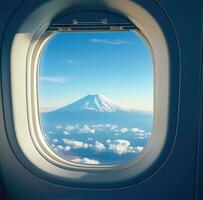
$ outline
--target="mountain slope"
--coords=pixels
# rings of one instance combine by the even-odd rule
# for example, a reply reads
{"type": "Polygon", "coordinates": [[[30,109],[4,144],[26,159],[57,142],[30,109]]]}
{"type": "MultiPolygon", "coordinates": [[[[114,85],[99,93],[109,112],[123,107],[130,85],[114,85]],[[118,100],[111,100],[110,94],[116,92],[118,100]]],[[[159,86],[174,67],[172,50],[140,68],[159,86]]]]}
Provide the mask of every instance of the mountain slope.
{"type": "Polygon", "coordinates": [[[44,127],[49,127],[59,125],[76,124],[83,125],[88,124],[86,125],[103,124],[114,124],[125,127],[138,127],[143,128],[150,127],[152,123],[152,113],[148,113],[129,111],[124,109],[106,97],[102,95],[88,95],[79,100],[61,108],[54,111],[41,113],[41,121],[44,127]]]}
{"type": "Polygon", "coordinates": [[[73,103],[59,109],[57,110],[60,111],[88,111],[105,112],[110,112],[121,111],[125,110],[111,100],[104,96],[99,94],[94,94],[96,95],[88,95],[84,97],[73,103]]]}

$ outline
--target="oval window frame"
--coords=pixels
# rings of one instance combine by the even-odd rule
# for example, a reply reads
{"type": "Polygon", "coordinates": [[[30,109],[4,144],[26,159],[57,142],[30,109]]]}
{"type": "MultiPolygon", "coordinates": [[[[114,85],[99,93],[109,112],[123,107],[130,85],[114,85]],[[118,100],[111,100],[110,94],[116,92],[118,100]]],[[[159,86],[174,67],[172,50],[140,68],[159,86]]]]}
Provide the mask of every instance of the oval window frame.
{"type": "MultiPolygon", "coordinates": [[[[169,69],[169,61],[167,58],[167,72],[165,72],[166,77],[164,81],[168,83],[167,87],[162,85],[158,85],[163,92],[163,87],[167,90],[166,101],[161,107],[155,114],[161,116],[164,114],[165,118],[163,120],[167,123],[161,124],[164,134],[158,139],[162,140],[162,146],[159,150],[157,149],[151,153],[157,158],[150,161],[150,166],[142,160],[142,164],[148,166],[136,171],[135,168],[130,168],[117,171],[113,170],[113,176],[109,173],[105,172],[105,177],[103,173],[98,173],[94,171],[90,172],[82,172],[79,170],[72,171],[64,170],[61,168],[57,168],[41,158],[39,153],[34,146],[32,139],[25,134],[31,131],[32,123],[29,116],[29,127],[26,123],[26,130],[22,128],[28,120],[29,111],[24,106],[29,104],[29,98],[32,98],[30,94],[27,95],[24,86],[27,86],[26,81],[31,80],[29,76],[19,84],[15,85],[18,78],[23,76],[19,76],[21,71],[24,76],[26,69],[26,74],[29,70],[30,60],[29,58],[33,55],[34,46],[36,46],[37,36],[41,36],[41,32],[48,24],[41,26],[41,29],[36,34],[36,26],[31,27],[34,34],[27,34],[22,30],[26,30],[30,23],[36,15],[37,11],[42,13],[42,10],[46,9],[48,4],[38,8],[23,23],[18,24],[18,32],[23,34],[18,35],[14,34],[13,38],[8,37],[5,41],[9,41],[12,47],[11,50],[11,67],[11,74],[4,68],[7,77],[11,75],[11,86],[10,90],[12,95],[12,110],[9,109],[8,102],[4,101],[4,105],[8,111],[8,115],[13,119],[13,128],[7,123],[7,134],[14,153],[21,163],[33,173],[48,180],[56,182],[60,184],[70,185],[70,183],[77,187],[79,181],[84,183],[84,185],[79,187],[97,187],[108,188],[113,182],[115,187],[137,183],[149,176],[150,171],[153,174],[161,165],[156,166],[157,162],[162,163],[162,165],[171,152],[175,139],[176,132],[173,128],[170,136],[168,126],[171,125],[168,121],[169,114],[171,119],[171,115],[176,118],[178,117],[178,112],[172,114],[168,112],[169,104],[178,107],[178,95],[170,97],[173,99],[169,103],[169,93],[171,94],[169,86],[169,79],[171,75],[171,71],[169,69]],[[26,67],[17,72],[16,69],[21,64],[16,60],[20,54],[23,58],[21,62],[26,67]],[[26,148],[27,146],[22,135],[26,137],[26,142],[33,145],[30,153],[26,148]],[[22,89],[20,97],[16,97],[16,87],[22,89]],[[22,109],[19,108],[17,102],[21,100],[22,109]],[[23,41],[24,46],[20,48],[23,52],[19,53],[18,51],[23,41]],[[33,153],[36,153],[37,158],[33,158],[33,153]],[[97,177],[103,178],[98,181],[97,177]],[[23,116],[20,120],[19,118],[23,113],[23,116]],[[116,176],[120,173],[123,176],[116,176]],[[14,55],[17,51],[18,55],[14,55]],[[24,55],[23,56],[25,52],[29,52],[24,55]],[[163,112],[164,109],[167,112],[163,112]]],[[[140,11],[140,17],[146,16],[154,22],[156,27],[153,31],[158,31],[161,37],[155,38],[157,42],[161,43],[162,48],[156,49],[163,54],[162,50],[167,53],[166,57],[170,57],[170,64],[179,63],[178,54],[172,53],[171,48],[169,54],[169,46],[168,46],[162,30],[154,18],[144,9],[139,5],[133,2],[128,1],[128,10],[140,11]]],[[[174,53],[178,53],[175,34],[172,31],[170,22],[168,21],[168,26],[164,28],[166,29],[164,34],[171,35],[173,41],[171,46],[176,47],[174,53]]],[[[120,6],[120,12],[123,13],[122,6],[123,1],[118,4],[111,0],[112,5],[109,6],[109,10],[118,10],[115,6],[120,6]]],[[[173,89],[177,88],[179,82],[175,81],[172,86],[173,89]]],[[[125,13],[130,19],[135,20],[130,14],[125,13]]],[[[158,11],[161,11],[159,7],[152,3],[158,11]]],[[[92,9],[96,9],[95,5],[92,1],[92,9]]],[[[7,95],[5,95],[4,100],[11,98],[7,95]]],[[[146,7],[149,8],[146,4],[139,2],[146,7]]],[[[9,61],[8,56],[4,57],[8,59],[5,63],[9,61]]],[[[162,13],[166,20],[168,20],[164,14],[162,13]]],[[[175,75],[173,75],[173,80],[175,80],[175,75]]],[[[144,28],[140,24],[138,23],[141,28],[144,28]]],[[[155,102],[157,105],[157,98],[155,102]]],[[[5,53],[6,49],[2,52],[5,53]]],[[[8,89],[8,86],[4,87],[8,89]]],[[[54,1],[56,6],[56,1],[54,1]]],[[[157,37],[153,34],[154,37],[157,37]]],[[[149,160],[144,161],[148,162],[149,160]]]]}
{"type": "MultiPolygon", "coordinates": [[[[51,162],[56,165],[65,169],[70,169],[70,168],[79,170],[84,171],[88,170],[89,171],[98,171],[98,170],[102,171],[111,170],[111,171],[118,170],[124,170],[141,161],[146,154],[150,149],[151,134],[147,143],[143,150],[134,159],[130,159],[122,163],[114,164],[109,164],[101,165],[103,164],[95,165],[76,163],[72,162],[65,159],[61,156],[54,152],[43,136],[43,129],[40,121],[39,104],[39,90],[38,92],[39,84],[39,72],[41,55],[45,46],[49,41],[56,34],[61,32],[59,31],[49,31],[49,28],[39,39],[37,46],[35,48],[32,60],[33,60],[31,72],[29,73],[34,74],[33,79],[31,82],[29,90],[33,91],[33,96],[34,97],[30,98],[32,106],[32,111],[29,113],[33,115],[31,120],[34,122],[33,125],[34,132],[33,130],[31,136],[36,147],[43,157],[51,162]],[[37,146],[40,145],[40,149],[39,146],[37,146]]],[[[148,47],[149,52],[150,51],[153,62],[154,63],[153,52],[147,40],[138,28],[136,28],[133,30],[135,37],[139,37],[148,47]]],[[[83,13],[87,15],[91,13],[91,11],[83,13]]],[[[73,12],[73,17],[78,14],[73,12]]],[[[100,15],[104,12],[99,12],[100,15]]],[[[93,18],[96,14],[98,13],[94,13],[93,18]]],[[[116,16],[111,13],[107,13],[112,15],[116,16]]],[[[154,64],[153,64],[152,68],[154,69],[154,64]]],[[[118,17],[122,18],[121,16],[118,17]]],[[[111,32],[111,30],[108,31],[111,32]]],[[[154,76],[153,79],[154,81],[154,76]]],[[[154,91],[154,86],[153,89],[154,91]]],[[[152,124],[153,126],[153,121],[152,124]]]]}

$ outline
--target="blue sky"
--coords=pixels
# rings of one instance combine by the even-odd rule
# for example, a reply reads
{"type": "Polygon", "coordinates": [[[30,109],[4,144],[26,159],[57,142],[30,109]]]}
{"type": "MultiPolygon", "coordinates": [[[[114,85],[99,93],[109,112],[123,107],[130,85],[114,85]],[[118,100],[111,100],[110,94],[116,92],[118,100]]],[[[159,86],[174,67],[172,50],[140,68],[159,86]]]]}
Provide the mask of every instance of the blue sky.
{"type": "Polygon", "coordinates": [[[151,111],[153,108],[153,62],[151,53],[145,41],[138,35],[133,32],[96,32],[92,33],[82,32],[76,32],[74,33],[58,33],[49,40],[42,51],[39,66],[39,104],[42,111],[48,111],[68,104],[89,94],[101,94],[109,98],[124,107],[131,109],[144,110],[151,111]]]}

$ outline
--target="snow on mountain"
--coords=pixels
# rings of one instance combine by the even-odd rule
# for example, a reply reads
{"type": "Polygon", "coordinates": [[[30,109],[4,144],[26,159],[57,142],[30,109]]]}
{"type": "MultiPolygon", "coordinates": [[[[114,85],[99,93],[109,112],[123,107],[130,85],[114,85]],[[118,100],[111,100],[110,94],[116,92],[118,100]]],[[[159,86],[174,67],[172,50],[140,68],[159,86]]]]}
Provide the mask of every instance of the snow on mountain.
{"type": "Polygon", "coordinates": [[[96,95],[88,95],[66,106],[59,109],[61,111],[88,111],[105,112],[109,112],[121,111],[125,110],[111,100],[104,96],[99,94],[94,94],[96,95]]]}

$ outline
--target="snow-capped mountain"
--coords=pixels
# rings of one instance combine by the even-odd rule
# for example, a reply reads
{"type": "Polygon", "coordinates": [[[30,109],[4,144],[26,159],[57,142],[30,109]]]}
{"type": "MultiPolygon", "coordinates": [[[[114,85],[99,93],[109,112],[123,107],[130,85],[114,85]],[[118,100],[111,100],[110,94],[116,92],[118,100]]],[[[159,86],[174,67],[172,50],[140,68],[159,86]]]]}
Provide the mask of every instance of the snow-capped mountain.
{"type": "Polygon", "coordinates": [[[43,121],[43,125],[47,127],[58,125],[66,126],[68,124],[88,125],[103,124],[114,124],[125,127],[134,127],[135,125],[142,128],[143,120],[147,123],[151,125],[152,115],[150,114],[139,112],[130,111],[123,108],[106,97],[105,96],[96,94],[97,95],[88,95],[66,106],[60,108],[56,110],[49,112],[41,112],[41,121],[43,121]]]}
{"type": "Polygon", "coordinates": [[[108,98],[100,94],[95,94],[93,95],[88,95],[66,106],[59,109],[57,110],[60,111],[88,111],[105,112],[111,112],[120,111],[124,111],[124,109],[120,106],[108,98]]]}

